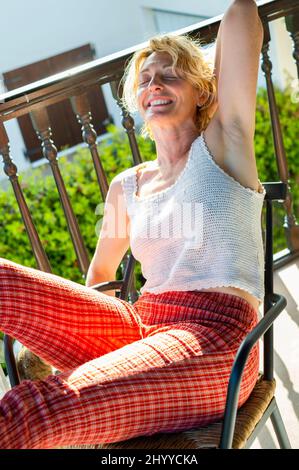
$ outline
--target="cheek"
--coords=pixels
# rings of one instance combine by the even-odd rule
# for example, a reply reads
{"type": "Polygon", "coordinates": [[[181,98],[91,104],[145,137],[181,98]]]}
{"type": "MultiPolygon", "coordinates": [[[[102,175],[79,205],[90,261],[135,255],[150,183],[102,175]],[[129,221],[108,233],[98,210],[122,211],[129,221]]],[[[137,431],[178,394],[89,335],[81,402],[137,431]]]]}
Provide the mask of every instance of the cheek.
{"type": "Polygon", "coordinates": [[[136,99],[138,110],[141,115],[143,115],[145,111],[143,106],[144,100],[144,91],[142,90],[138,90],[136,94],[136,99]]]}

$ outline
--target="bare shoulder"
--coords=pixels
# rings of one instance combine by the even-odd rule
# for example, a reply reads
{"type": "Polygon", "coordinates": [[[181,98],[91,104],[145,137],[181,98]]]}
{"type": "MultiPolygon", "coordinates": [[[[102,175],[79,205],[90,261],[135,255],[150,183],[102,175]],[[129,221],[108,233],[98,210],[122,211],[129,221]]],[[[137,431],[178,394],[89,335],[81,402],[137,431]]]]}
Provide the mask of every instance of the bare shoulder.
{"type": "Polygon", "coordinates": [[[205,143],[216,163],[227,173],[239,182],[242,186],[255,190],[260,190],[260,186],[259,182],[254,149],[254,141],[250,136],[233,129],[223,128],[219,119],[217,110],[204,132],[205,143]]]}

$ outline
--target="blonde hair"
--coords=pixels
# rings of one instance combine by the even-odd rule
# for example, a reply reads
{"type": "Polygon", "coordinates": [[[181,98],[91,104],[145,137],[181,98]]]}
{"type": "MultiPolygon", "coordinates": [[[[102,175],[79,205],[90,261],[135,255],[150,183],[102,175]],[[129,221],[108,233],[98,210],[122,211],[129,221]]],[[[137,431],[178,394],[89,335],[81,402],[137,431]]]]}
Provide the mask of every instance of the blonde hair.
{"type": "MultiPolygon", "coordinates": [[[[216,78],[213,72],[213,65],[203,54],[200,41],[185,35],[177,36],[164,35],[162,36],[156,36],[149,40],[148,46],[141,50],[135,52],[126,67],[122,81],[123,85],[123,90],[122,103],[126,110],[131,113],[138,111],[137,99],[138,79],[138,75],[142,65],[146,59],[154,52],[161,52],[168,53],[171,57],[173,61],[173,67],[178,70],[183,77],[196,88],[201,91],[202,96],[205,96],[206,100],[203,105],[197,108],[195,124],[200,134],[207,126],[211,118],[213,108],[217,100],[216,78]]],[[[142,129],[142,135],[153,138],[150,127],[146,122],[142,129]]]]}

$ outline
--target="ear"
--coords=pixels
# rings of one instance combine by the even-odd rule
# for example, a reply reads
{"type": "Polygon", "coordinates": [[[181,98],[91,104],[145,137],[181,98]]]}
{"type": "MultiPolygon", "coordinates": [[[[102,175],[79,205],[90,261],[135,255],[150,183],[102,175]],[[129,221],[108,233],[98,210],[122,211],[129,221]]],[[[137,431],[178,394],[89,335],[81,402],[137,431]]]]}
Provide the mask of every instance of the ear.
{"type": "Polygon", "coordinates": [[[206,92],[202,91],[203,90],[198,90],[197,93],[197,98],[196,103],[199,108],[203,106],[207,101],[208,100],[208,96],[207,96],[206,92]]]}

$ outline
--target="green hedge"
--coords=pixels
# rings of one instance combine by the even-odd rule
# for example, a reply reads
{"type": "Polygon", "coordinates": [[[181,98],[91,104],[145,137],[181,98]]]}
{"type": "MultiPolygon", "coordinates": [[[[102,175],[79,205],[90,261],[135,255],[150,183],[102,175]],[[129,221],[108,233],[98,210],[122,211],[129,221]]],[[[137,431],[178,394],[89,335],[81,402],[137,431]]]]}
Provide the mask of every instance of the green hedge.
{"type": "MultiPolygon", "coordinates": [[[[291,99],[292,91],[290,87],[282,91],[275,87],[276,99],[282,131],[284,147],[287,159],[289,174],[289,182],[292,194],[294,215],[298,218],[299,214],[299,167],[298,163],[299,149],[299,110],[298,103],[291,99]]],[[[265,89],[259,88],[257,98],[255,147],[257,166],[261,181],[275,181],[279,180],[273,142],[269,112],[267,93],[265,89]]],[[[281,203],[274,203],[274,241],[273,245],[275,253],[280,251],[286,247],[286,243],[283,226],[285,214],[286,213],[281,203]]]]}
{"type": "MultiPolygon", "coordinates": [[[[49,168],[45,166],[32,170],[30,176],[28,173],[20,175],[20,181],[35,224],[52,266],[54,273],[83,284],[84,280],[80,273],[53,178],[45,174],[49,168]]],[[[88,148],[80,148],[72,158],[63,157],[59,159],[59,164],[73,208],[77,218],[90,258],[95,248],[97,237],[95,228],[100,219],[95,210],[101,201],[101,197],[88,148]]],[[[0,256],[34,268],[36,264],[12,190],[0,191],[0,256]]],[[[281,91],[276,88],[276,96],[282,127],[295,209],[298,215],[299,197],[298,179],[299,174],[296,162],[299,152],[299,116],[298,105],[291,102],[289,90],[281,91]]],[[[274,181],[278,179],[266,92],[262,87],[258,92],[257,103],[255,145],[257,164],[261,181],[274,181]]],[[[109,138],[99,144],[99,154],[109,181],[118,173],[132,165],[132,159],[127,137],[123,132],[111,125],[109,138]]],[[[277,252],[286,247],[284,232],[282,227],[284,212],[283,208],[277,204],[275,215],[274,251],[277,252]]],[[[137,137],[143,160],[155,158],[154,142],[137,137]]],[[[140,274],[140,265],[136,271],[140,274]]]]}

